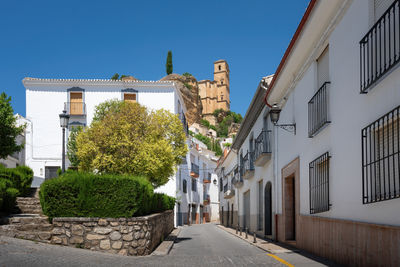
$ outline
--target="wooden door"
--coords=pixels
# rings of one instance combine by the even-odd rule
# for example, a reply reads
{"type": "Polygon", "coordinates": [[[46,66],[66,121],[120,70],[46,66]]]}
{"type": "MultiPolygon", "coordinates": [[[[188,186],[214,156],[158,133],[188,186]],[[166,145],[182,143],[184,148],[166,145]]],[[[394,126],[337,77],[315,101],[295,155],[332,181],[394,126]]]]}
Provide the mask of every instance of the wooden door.
{"type": "Polygon", "coordinates": [[[83,106],[82,93],[80,92],[71,92],[70,95],[70,115],[82,115],[83,113],[83,106]]]}

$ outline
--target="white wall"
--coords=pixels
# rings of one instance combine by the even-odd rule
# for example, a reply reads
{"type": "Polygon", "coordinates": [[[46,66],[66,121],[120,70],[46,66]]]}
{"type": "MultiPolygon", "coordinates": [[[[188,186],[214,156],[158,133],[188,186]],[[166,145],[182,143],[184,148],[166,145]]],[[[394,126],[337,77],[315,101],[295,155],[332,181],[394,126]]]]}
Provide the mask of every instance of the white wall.
{"type": "MultiPolygon", "coordinates": [[[[279,123],[289,123],[296,122],[297,132],[295,136],[280,129],[278,136],[278,170],[282,168],[297,157],[300,157],[300,214],[309,215],[309,193],[308,164],[319,156],[328,151],[331,155],[330,164],[330,202],[332,206],[329,211],[316,214],[318,216],[336,218],[381,224],[400,225],[399,215],[400,199],[380,202],[366,205],[362,205],[361,129],[374,121],[400,104],[400,68],[396,69],[381,81],[367,94],[359,94],[359,42],[369,29],[370,25],[368,15],[369,1],[361,0],[355,0],[331,34],[328,39],[329,45],[329,64],[331,85],[329,90],[330,96],[330,114],[332,122],[313,138],[308,138],[308,109],[307,104],[317,89],[315,63],[310,66],[289,97],[282,110],[279,123]]],[[[278,171],[278,199],[281,200],[281,177],[278,171]]],[[[279,213],[282,207],[279,202],[279,213]]]]}

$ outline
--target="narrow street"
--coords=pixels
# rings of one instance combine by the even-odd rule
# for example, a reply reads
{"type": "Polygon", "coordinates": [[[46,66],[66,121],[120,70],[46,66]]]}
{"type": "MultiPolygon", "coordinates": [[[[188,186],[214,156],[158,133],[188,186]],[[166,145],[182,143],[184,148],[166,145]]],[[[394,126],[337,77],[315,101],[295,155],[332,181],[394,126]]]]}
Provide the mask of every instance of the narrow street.
{"type": "Polygon", "coordinates": [[[5,237],[0,236],[0,266],[115,266],[217,266],[326,266],[330,264],[326,262],[319,262],[315,260],[296,253],[281,253],[276,255],[280,258],[284,260],[288,265],[282,263],[265,252],[211,224],[203,224],[183,227],[173,248],[168,256],[156,256],[134,257],[121,256],[75,248],[37,243],[30,241],[5,237]]]}

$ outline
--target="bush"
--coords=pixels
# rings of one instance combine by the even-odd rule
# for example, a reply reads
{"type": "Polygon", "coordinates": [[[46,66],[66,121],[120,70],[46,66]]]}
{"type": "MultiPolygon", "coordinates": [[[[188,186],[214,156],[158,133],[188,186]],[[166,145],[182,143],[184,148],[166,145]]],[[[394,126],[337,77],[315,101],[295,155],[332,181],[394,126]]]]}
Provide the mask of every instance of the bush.
{"type": "Polygon", "coordinates": [[[27,166],[19,166],[15,168],[16,170],[17,171],[22,174],[21,179],[20,189],[21,196],[27,196],[30,192],[31,185],[33,180],[33,176],[34,174],[32,170],[32,169],[27,166]]]}
{"type": "Polygon", "coordinates": [[[117,175],[96,175],[91,173],[73,172],[66,172],[56,179],[52,179],[44,182],[41,186],[40,191],[40,200],[44,214],[51,218],[58,217],[128,217],[146,215],[155,212],[156,207],[161,211],[171,208],[171,199],[168,197],[160,197],[153,193],[153,186],[145,177],[117,175]]]}
{"type": "Polygon", "coordinates": [[[11,211],[15,204],[16,197],[19,195],[19,191],[16,189],[12,187],[13,183],[9,180],[0,178],[0,210],[3,211],[11,211]]]}
{"type": "Polygon", "coordinates": [[[6,179],[12,182],[12,187],[18,190],[21,196],[25,196],[29,194],[30,189],[33,178],[33,170],[26,166],[19,166],[15,168],[10,168],[0,167],[0,179],[6,179]]]}
{"type": "Polygon", "coordinates": [[[194,76],[190,73],[186,72],[182,74],[182,75],[186,77],[189,77],[194,76]]]}

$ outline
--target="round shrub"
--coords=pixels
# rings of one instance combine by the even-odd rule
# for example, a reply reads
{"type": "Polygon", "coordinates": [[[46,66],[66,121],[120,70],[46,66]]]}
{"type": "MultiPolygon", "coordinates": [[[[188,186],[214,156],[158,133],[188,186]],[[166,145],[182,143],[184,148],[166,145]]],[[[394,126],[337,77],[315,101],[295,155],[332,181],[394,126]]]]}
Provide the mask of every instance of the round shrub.
{"type": "Polygon", "coordinates": [[[31,185],[33,180],[33,176],[34,174],[32,169],[27,166],[19,166],[15,168],[16,171],[22,174],[20,188],[20,194],[23,196],[27,196],[30,192],[31,185]]]}

